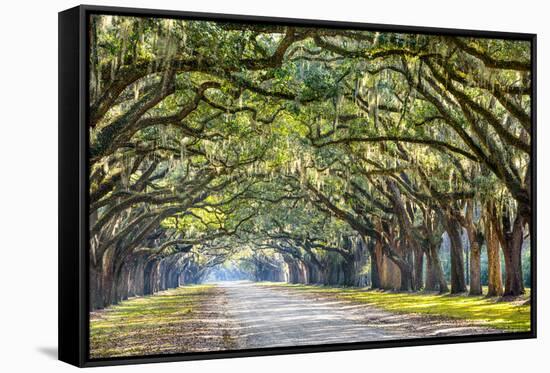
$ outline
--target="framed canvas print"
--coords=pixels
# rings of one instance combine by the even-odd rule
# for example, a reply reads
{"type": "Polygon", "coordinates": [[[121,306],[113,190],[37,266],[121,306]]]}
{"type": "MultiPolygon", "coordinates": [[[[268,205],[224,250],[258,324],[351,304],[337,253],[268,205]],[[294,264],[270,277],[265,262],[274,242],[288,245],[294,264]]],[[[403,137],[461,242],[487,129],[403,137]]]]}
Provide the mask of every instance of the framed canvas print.
{"type": "Polygon", "coordinates": [[[81,6],[59,13],[59,357],[77,366],[89,366],[528,338],[536,336],[536,213],[535,209],[536,37],[531,34],[447,29],[88,6],[81,6]]]}

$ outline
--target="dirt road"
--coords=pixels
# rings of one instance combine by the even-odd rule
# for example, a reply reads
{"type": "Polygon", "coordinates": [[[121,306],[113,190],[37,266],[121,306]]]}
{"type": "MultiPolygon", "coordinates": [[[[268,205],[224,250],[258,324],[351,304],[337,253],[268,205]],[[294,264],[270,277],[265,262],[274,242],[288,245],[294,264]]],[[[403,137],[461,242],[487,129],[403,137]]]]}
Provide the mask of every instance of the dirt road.
{"type": "Polygon", "coordinates": [[[462,321],[404,314],[395,314],[362,304],[357,304],[328,297],[319,297],[309,296],[288,288],[274,288],[249,282],[226,282],[217,284],[225,298],[223,302],[226,314],[233,322],[232,334],[238,348],[252,348],[374,341],[397,339],[453,335],[498,333],[498,331],[470,325],[462,321]]]}

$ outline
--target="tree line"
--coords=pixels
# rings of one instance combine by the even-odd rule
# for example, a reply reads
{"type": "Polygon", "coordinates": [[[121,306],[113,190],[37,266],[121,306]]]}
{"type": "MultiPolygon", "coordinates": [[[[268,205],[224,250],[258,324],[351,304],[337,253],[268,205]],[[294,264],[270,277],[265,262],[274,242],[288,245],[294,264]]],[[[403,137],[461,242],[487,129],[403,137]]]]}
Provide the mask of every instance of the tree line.
{"type": "Polygon", "coordinates": [[[481,253],[486,249],[488,296],[523,295],[522,250],[529,245],[532,214],[531,178],[531,47],[528,41],[269,25],[92,15],[90,21],[89,119],[90,149],[90,306],[96,310],[130,297],[202,280],[213,268],[233,259],[253,272],[256,279],[355,286],[400,290],[482,294],[481,253]],[[450,268],[447,275],[442,263],[442,241],[449,247],[450,268]]]}

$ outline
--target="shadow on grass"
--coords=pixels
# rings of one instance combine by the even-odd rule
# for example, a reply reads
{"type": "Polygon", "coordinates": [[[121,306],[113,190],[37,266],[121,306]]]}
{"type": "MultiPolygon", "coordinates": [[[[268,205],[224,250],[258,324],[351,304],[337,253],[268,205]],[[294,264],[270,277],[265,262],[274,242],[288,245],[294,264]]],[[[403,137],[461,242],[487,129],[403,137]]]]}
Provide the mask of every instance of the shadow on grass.
{"type": "Polygon", "coordinates": [[[530,331],[530,307],[526,301],[531,296],[529,291],[523,296],[512,299],[494,298],[488,298],[484,296],[469,296],[465,294],[447,294],[443,295],[432,293],[414,293],[390,291],[370,290],[363,288],[345,288],[310,285],[275,283],[265,283],[269,286],[289,288],[312,293],[327,294],[352,301],[369,304],[380,307],[391,312],[421,314],[446,317],[471,321],[483,326],[496,328],[507,331],[530,331]]]}

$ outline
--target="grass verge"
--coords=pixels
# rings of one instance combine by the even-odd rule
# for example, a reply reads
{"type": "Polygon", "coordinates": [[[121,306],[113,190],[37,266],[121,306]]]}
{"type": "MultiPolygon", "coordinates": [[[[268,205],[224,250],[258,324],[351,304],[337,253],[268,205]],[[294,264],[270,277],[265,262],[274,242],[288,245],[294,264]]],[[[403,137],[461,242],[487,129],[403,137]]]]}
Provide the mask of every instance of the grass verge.
{"type": "Polygon", "coordinates": [[[529,331],[531,326],[530,313],[530,305],[524,305],[526,299],[529,299],[529,294],[514,301],[505,301],[499,298],[488,298],[484,296],[450,295],[451,294],[442,295],[430,293],[410,293],[370,290],[363,288],[344,288],[315,285],[309,285],[278,283],[261,283],[270,286],[283,287],[314,294],[334,296],[347,300],[372,305],[388,311],[399,313],[409,313],[422,314],[466,320],[480,326],[502,329],[511,332],[524,332],[529,331]]]}
{"type": "Polygon", "coordinates": [[[92,358],[154,354],[176,352],[185,352],[186,347],[195,330],[200,330],[201,325],[196,325],[193,320],[194,315],[211,294],[212,285],[192,285],[169,290],[150,296],[132,298],[100,311],[92,312],[90,316],[90,354],[92,358]],[[175,351],[174,347],[182,350],[175,351]]]}

